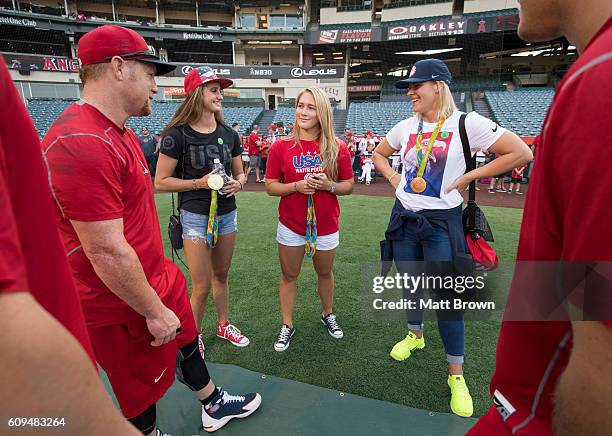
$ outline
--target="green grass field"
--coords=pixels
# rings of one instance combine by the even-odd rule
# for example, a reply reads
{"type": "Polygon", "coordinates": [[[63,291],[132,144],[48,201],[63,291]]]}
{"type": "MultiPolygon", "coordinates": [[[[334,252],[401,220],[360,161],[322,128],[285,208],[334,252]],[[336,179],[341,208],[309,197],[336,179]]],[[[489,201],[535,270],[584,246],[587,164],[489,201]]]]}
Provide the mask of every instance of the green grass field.
{"type": "MultiPolygon", "coordinates": [[[[379,255],[378,242],[383,236],[393,202],[392,198],[361,196],[341,198],[341,242],[334,267],[336,289],[334,310],[345,333],[344,339],[336,340],[330,337],[319,320],[321,309],[316,289],[316,278],[310,261],[305,259],[298,285],[298,295],[294,319],[296,333],[288,350],[283,353],[274,352],[273,343],[280,327],[280,309],[278,297],[279,266],[277,254],[276,232],[278,199],[252,192],[240,194],[238,198],[238,237],[230,275],[230,319],[251,339],[251,345],[241,350],[215,337],[215,312],[211,297],[203,324],[207,361],[232,364],[259,372],[368,397],[438,412],[450,412],[448,404],[450,396],[446,382],[447,370],[444,352],[435,322],[425,322],[426,348],[400,364],[387,356],[393,344],[406,335],[406,324],[400,321],[386,322],[367,320],[362,314],[360,302],[361,270],[366,264],[378,261],[379,255]]],[[[499,322],[467,321],[465,375],[474,400],[475,416],[483,415],[490,403],[488,389],[493,368],[499,322]]],[[[483,208],[494,231],[497,242],[493,245],[502,260],[514,260],[522,210],[503,208],[483,208]]],[[[164,239],[171,206],[169,194],[158,194],[157,203],[164,239]]],[[[165,239],[167,257],[172,255],[165,239]]]]}

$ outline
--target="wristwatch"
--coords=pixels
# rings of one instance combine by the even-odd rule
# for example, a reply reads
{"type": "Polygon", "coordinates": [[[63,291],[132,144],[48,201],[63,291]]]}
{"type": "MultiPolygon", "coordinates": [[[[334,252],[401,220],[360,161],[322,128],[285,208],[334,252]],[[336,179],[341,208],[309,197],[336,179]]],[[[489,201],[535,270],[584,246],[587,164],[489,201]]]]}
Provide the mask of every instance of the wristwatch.
{"type": "Polygon", "coordinates": [[[331,182],[331,187],[329,191],[330,193],[334,194],[336,189],[336,184],[333,182],[331,182]]]}

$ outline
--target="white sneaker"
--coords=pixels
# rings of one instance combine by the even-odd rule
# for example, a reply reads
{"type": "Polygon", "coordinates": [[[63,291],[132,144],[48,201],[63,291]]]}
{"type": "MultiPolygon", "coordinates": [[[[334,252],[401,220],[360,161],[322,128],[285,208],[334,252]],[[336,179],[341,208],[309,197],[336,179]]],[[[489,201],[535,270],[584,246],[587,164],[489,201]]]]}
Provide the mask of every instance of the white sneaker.
{"type": "Polygon", "coordinates": [[[285,351],[289,347],[291,339],[295,332],[295,328],[287,326],[286,324],[283,324],[280,331],[276,341],[274,345],[274,349],[279,352],[285,351]]]}
{"type": "Polygon", "coordinates": [[[233,418],[243,418],[248,416],[257,410],[261,403],[261,397],[259,393],[250,393],[242,395],[231,395],[217,386],[217,394],[208,406],[202,406],[202,419],[203,429],[208,432],[213,432],[222,427],[233,418]]]}
{"type": "Polygon", "coordinates": [[[328,333],[333,337],[337,339],[343,338],[343,332],[338,323],[336,316],[331,312],[329,315],[321,317],[321,321],[327,328],[328,333]]]}

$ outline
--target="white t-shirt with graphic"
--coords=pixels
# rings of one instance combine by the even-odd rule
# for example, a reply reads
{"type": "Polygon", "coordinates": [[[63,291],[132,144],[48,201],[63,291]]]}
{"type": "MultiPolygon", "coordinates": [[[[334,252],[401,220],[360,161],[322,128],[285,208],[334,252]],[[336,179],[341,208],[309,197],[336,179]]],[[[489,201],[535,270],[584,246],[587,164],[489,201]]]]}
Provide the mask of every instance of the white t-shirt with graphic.
{"type": "MultiPolygon", "coordinates": [[[[423,177],[427,183],[426,189],[420,193],[414,193],[410,187],[410,182],[417,174],[417,157],[415,147],[419,121],[418,114],[396,124],[388,133],[386,138],[391,147],[400,152],[403,168],[401,181],[396,191],[396,196],[405,208],[416,212],[425,209],[450,209],[460,205],[463,201],[462,196],[456,189],[446,194],[445,189],[464,173],[466,169],[459,129],[460,111],[456,111],[445,122],[440,130],[427,161],[423,177]]],[[[466,129],[470,144],[472,156],[477,152],[486,150],[501,137],[506,130],[492,121],[472,111],[466,118],[466,129]]],[[[419,153],[419,163],[425,151],[432,133],[437,123],[423,122],[422,149],[419,153]]]]}

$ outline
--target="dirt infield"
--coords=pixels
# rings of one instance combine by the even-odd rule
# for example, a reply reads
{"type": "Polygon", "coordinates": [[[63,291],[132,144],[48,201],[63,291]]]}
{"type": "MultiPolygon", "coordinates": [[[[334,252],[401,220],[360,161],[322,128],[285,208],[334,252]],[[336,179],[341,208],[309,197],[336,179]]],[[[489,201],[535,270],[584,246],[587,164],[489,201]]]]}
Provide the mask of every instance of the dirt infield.
{"type": "MultiPolygon", "coordinates": [[[[525,195],[510,194],[504,193],[497,193],[492,194],[487,191],[488,185],[480,184],[479,186],[481,190],[476,192],[476,200],[479,205],[515,208],[524,208],[525,195]]],[[[365,195],[384,196],[394,197],[394,191],[390,184],[383,179],[379,177],[368,186],[356,182],[353,194],[365,195]]],[[[245,190],[251,192],[257,192],[264,191],[264,183],[255,183],[255,178],[251,175],[249,178],[249,183],[246,183],[245,190]]],[[[521,191],[526,194],[528,185],[521,185],[521,191]]],[[[467,200],[467,192],[464,196],[467,200]]]]}

